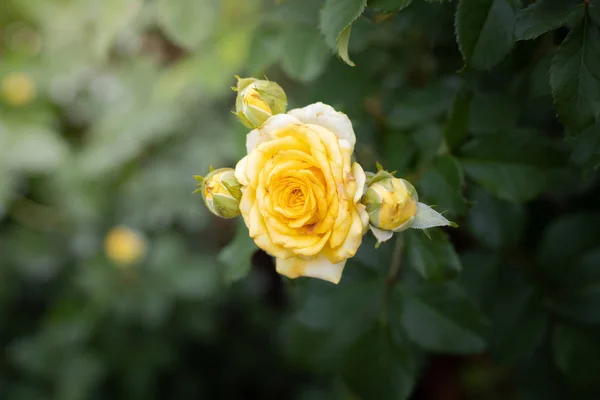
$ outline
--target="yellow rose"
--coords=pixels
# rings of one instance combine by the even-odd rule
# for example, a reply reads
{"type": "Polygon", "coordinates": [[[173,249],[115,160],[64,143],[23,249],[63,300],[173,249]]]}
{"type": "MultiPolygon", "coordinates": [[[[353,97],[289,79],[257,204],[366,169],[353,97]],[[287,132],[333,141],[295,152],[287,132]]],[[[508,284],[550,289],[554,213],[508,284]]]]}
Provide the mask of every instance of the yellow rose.
{"type": "Polygon", "coordinates": [[[347,116],[322,103],[316,103],[306,107],[270,117],[264,124],[250,132],[247,137],[247,155],[236,166],[235,176],[242,186],[241,212],[250,234],[258,246],[276,258],[276,267],[278,272],[291,278],[306,276],[323,279],[335,283],[339,283],[346,260],[355,255],[368,226],[368,215],[364,206],[360,203],[366,179],[364,171],[359,164],[350,162],[356,140],[350,120],[347,116]]]}

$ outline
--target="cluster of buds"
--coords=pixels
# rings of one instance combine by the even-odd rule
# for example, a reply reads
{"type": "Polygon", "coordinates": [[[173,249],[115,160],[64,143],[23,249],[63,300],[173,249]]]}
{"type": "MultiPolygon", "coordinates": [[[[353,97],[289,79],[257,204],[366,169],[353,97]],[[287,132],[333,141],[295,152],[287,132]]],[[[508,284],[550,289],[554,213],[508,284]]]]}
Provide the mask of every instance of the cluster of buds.
{"type": "MultiPolygon", "coordinates": [[[[413,185],[406,180],[395,177],[393,173],[387,172],[378,164],[378,173],[367,173],[367,180],[361,202],[366,208],[369,218],[369,227],[379,244],[388,240],[396,233],[409,229],[424,229],[440,226],[457,226],[444,216],[427,205],[419,202],[417,192],[413,185]]],[[[236,76],[238,85],[232,89],[237,92],[235,114],[247,128],[257,128],[273,115],[286,112],[287,104],[286,94],[278,84],[267,80],[259,80],[252,78],[240,78],[236,76]]],[[[242,197],[241,184],[235,179],[235,171],[229,167],[215,170],[211,168],[210,173],[205,177],[195,176],[198,182],[198,189],[193,193],[200,192],[208,209],[215,215],[225,218],[233,218],[240,215],[239,203],[242,197]]]]}
{"type": "MultiPolygon", "coordinates": [[[[252,129],[261,125],[270,117],[277,114],[285,113],[287,108],[287,100],[285,92],[277,83],[266,80],[260,80],[253,78],[241,78],[236,75],[237,85],[231,89],[237,92],[235,113],[241,122],[247,127],[252,129]]],[[[241,197],[241,186],[235,177],[234,169],[228,168],[223,168],[215,170],[211,168],[210,172],[206,177],[194,176],[198,183],[198,188],[194,193],[200,192],[209,211],[218,216],[229,219],[240,215],[239,204],[241,197]]]]}

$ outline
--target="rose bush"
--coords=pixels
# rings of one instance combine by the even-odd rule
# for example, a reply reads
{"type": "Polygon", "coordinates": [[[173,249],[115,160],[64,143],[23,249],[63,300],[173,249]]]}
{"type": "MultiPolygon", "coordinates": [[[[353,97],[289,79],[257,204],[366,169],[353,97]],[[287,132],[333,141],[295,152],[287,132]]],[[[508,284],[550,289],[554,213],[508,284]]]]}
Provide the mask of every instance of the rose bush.
{"type": "Polygon", "coordinates": [[[368,225],[368,215],[364,206],[360,203],[366,179],[364,171],[360,165],[351,161],[355,143],[355,135],[350,121],[347,116],[322,103],[317,103],[271,117],[263,125],[247,134],[247,155],[236,165],[236,177],[243,186],[240,209],[251,236],[258,246],[277,258],[276,267],[278,272],[292,278],[303,276],[317,277],[336,283],[340,280],[346,260],[356,253],[368,225]]]}

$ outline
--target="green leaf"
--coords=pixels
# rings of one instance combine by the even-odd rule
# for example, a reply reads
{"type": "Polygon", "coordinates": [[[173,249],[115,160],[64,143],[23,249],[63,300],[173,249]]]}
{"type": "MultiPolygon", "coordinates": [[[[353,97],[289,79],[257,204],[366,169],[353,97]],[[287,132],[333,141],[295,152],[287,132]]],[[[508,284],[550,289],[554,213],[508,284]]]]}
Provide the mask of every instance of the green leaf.
{"type": "Polygon", "coordinates": [[[383,142],[379,149],[379,154],[383,156],[385,160],[382,160],[389,170],[398,171],[398,176],[410,172],[409,164],[415,155],[416,153],[415,145],[408,134],[400,132],[387,132],[382,139],[383,142]],[[397,150],[402,148],[402,151],[397,150]]]}
{"type": "Polygon", "coordinates": [[[597,378],[600,373],[600,343],[598,339],[600,333],[597,329],[593,330],[563,324],[559,324],[555,329],[553,335],[552,340],[554,359],[557,367],[567,378],[570,382],[578,386],[591,386],[597,384],[597,378]]]}
{"type": "Polygon", "coordinates": [[[597,239],[600,235],[600,213],[579,213],[560,218],[552,223],[545,232],[539,247],[538,262],[546,278],[553,288],[552,294],[553,306],[560,313],[580,322],[592,324],[600,323],[600,315],[597,311],[600,306],[600,270],[597,266],[600,261],[600,246],[597,239]]]}
{"type": "Polygon", "coordinates": [[[433,229],[429,232],[430,238],[421,231],[409,230],[402,233],[406,238],[406,250],[407,260],[412,268],[420,274],[423,278],[434,281],[441,281],[450,278],[455,277],[461,269],[461,265],[452,245],[449,241],[447,235],[442,231],[438,229],[433,229]]]}
{"type": "Polygon", "coordinates": [[[394,296],[392,300],[400,304],[402,324],[411,340],[425,349],[430,351],[457,354],[482,352],[485,348],[485,335],[487,328],[487,323],[484,316],[462,289],[452,282],[441,285],[423,285],[411,290],[400,285],[394,286],[394,296]]]}
{"type": "Polygon", "coordinates": [[[178,1],[166,0],[157,0],[156,7],[157,21],[168,36],[178,44],[190,50],[198,48],[213,32],[215,26],[218,19],[220,4],[219,0],[182,0],[178,1]]]}
{"type": "Polygon", "coordinates": [[[594,168],[600,165],[600,122],[597,122],[589,127],[583,132],[570,140],[572,147],[571,161],[580,166],[587,168],[594,168]]]}
{"type": "Polygon", "coordinates": [[[447,144],[450,149],[454,149],[459,145],[467,138],[468,134],[469,117],[473,95],[472,91],[466,90],[461,90],[456,96],[449,113],[444,130],[444,136],[447,144]]]}
{"type": "Polygon", "coordinates": [[[383,295],[384,281],[368,279],[355,283],[346,283],[346,278],[337,287],[322,281],[312,279],[303,282],[296,290],[295,296],[298,307],[284,333],[284,340],[288,341],[288,354],[296,361],[306,366],[320,370],[324,368],[339,365],[350,346],[374,324],[379,315],[380,309],[383,303],[383,295]]]}
{"type": "Polygon", "coordinates": [[[303,82],[309,82],[317,78],[324,70],[329,59],[329,51],[327,47],[316,30],[293,26],[289,26],[283,34],[284,40],[282,62],[282,68],[289,76],[303,82]]]}
{"type": "Polygon", "coordinates": [[[559,118],[567,128],[575,132],[581,132],[591,125],[600,113],[600,28],[591,22],[587,14],[580,23],[576,25],[561,44],[553,57],[550,72],[550,84],[552,89],[556,110],[559,118]]]}
{"type": "Polygon", "coordinates": [[[355,64],[350,60],[348,52],[348,48],[350,36],[352,25],[350,25],[344,29],[340,35],[338,39],[338,53],[342,59],[345,63],[351,66],[355,66],[355,64]]]}
{"type": "Polygon", "coordinates": [[[5,169],[11,171],[22,171],[32,173],[48,173],[53,171],[65,164],[69,152],[69,148],[61,136],[56,132],[45,126],[38,126],[17,125],[7,127],[7,136],[5,145],[0,150],[0,165],[5,169]]]}
{"type": "Polygon", "coordinates": [[[479,249],[463,252],[460,257],[463,268],[457,280],[461,287],[463,287],[469,296],[473,298],[481,308],[486,304],[496,283],[496,278],[500,260],[498,255],[492,252],[479,249]]]}
{"type": "Polygon", "coordinates": [[[552,55],[548,54],[540,59],[537,63],[532,71],[530,76],[529,87],[529,92],[532,97],[551,96],[552,92],[550,87],[549,76],[550,66],[551,68],[552,55]]]}
{"type": "Polygon", "coordinates": [[[467,226],[475,239],[485,246],[492,249],[501,249],[518,243],[522,236],[526,219],[526,213],[522,206],[497,199],[491,196],[481,189],[476,189],[472,197],[473,205],[467,216],[467,226]]]}
{"type": "Polygon", "coordinates": [[[268,7],[262,15],[262,19],[271,25],[286,26],[293,25],[302,26],[308,28],[318,28],[319,20],[319,12],[323,4],[323,0],[286,0],[276,2],[277,4],[273,7],[268,7]]]}
{"type": "Polygon", "coordinates": [[[388,118],[388,122],[390,126],[396,129],[408,129],[426,123],[431,123],[431,120],[445,113],[451,105],[456,91],[449,85],[442,81],[438,81],[422,88],[401,90],[397,97],[397,101],[389,113],[388,118]]]}
{"type": "Polygon", "coordinates": [[[355,394],[364,399],[393,400],[403,400],[409,398],[416,381],[417,368],[415,360],[410,347],[410,343],[404,340],[396,330],[380,324],[376,324],[360,337],[347,352],[343,363],[342,374],[346,383],[355,394]]]}
{"type": "Polygon", "coordinates": [[[519,112],[519,108],[513,98],[496,93],[486,92],[476,92],[470,106],[468,131],[477,134],[481,134],[494,133],[502,131],[508,131],[515,128],[519,112]]]}
{"type": "Polygon", "coordinates": [[[534,286],[534,282],[524,276],[518,266],[507,264],[500,264],[495,275],[491,277],[493,286],[489,289],[483,308],[490,320],[491,326],[489,333],[489,350],[494,359],[504,363],[513,363],[529,356],[542,345],[549,325],[549,316],[544,303],[544,299],[539,289],[534,286]]]}
{"type": "Polygon", "coordinates": [[[260,76],[266,69],[279,60],[283,51],[283,38],[279,31],[272,29],[263,28],[254,34],[249,52],[248,59],[246,64],[251,76],[260,76]]]}
{"type": "Polygon", "coordinates": [[[517,21],[515,30],[515,34],[518,40],[524,40],[533,39],[544,33],[557,28],[565,24],[577,11],[583,11],[583,0],[537,0],[519,12],[517,16],[517,21]]]}
{"type": "Polygon", "coordinates": [[[108,0],[100,3],[101,7],[99,11],[99,15],[96,21],[96,32],[93,44],[94,53],[98,58],[103,59],[107,54],[115,38],[121,29],[129,24],[137,14],[142,5],[141,0],[108,0]]]}
{"type": "Polygon", "coordinates": [[[512,48],[514,40],[514,29],[516,21],[515,11],[509,0],[460,0],[457,9],[455,22],[458,45],[466,64],[481,69],[489,69],[502,60],[512,48]]]}
{"type": "Polygon", "coordinates": [[[600,316],[598,312],[600,305],[600,271],[597,269],[600,262],[600,246],[595,249],[587,252],[570,260],[569,268],[570,276],[564,279],[567,282],[560,282],[560,292],[554,297],[554,305],[558,312],[572,319],[583,323],[592,324],[600,324],[600,316]]]}
{"type": "Polygon", "coordinates": [[[438,209],[443,212],[447,211],[449,217],[454,218],[465,213],[466,209],[465,201],[461,193],[464,180],[463,174],[459,164],[455,158],[447,154],[439,156],[435,159],[430,168],[427,169],[417,183],[418,191],[421,199],[428,204],[435,204],[438,209]]]}
{"type": "Polygon", "coordinates": [[[537,257],[538,262],[551,279],[557,284],[574,284],[589,282],[587,274],[592,272],[571,267],[568,274],[564,273],[566,268],[575,264],[578,258],[600,246],[597,239],[600,235],[600,214],[591,212],[566,215],[553,221],[544,232],[539,247],[537,257]],[[583,276],[579,273],[583,271],[583,276]]]}
{"type": "Polygon", "coordinates": [[[415,129],[411,134],[413,141],[419,149],[419,155],[417,165],[417,167],[422,167],[427,168],[438,154],[443,151],[444,142],[443,141],[443,132],[440,126],[436,124],[425,124],[415,129]]]}
{"type": "Polygon", "coordinates": [[[526,131],[515,132],[480,136],[466,144],[461,150],[459,160],[466,174],[497,197],[514,202],[523,202],[533,199],[550,184],[553,169],[563,164],[563,154],[554,149],[553,144],[537,133],[526,131]]]}
{"type": "Polygon", "coordinates": [[[252,239],[249,237],[248,230],[240,217],[237,226],[236,235],[231,243],[221,250],[218,257],[219,261],[226,267],[221,270],[221,275],[226,282],[234,281],[242,278],[246,276],[250,270],[252,256],[257,249],[257,247],[252,239]]]}
{"type": "Polygon", "coordinates": [[[378,9],[384,12],[396,12],[400,11],[409,6],[412,2],[412,0],[369,0],[368,5],[369,7],[378,9]]]}
{"type": "Polygon", "coordinates": [[[325,38],[326,43],[331,49],[336,50],[345,62],[352,66],[354,65],[348,57],[348,46],[351,27],[352,23],[362,14],[366,6],[367,0],[326,0],[320,14],[320,28],[325,38]]]}

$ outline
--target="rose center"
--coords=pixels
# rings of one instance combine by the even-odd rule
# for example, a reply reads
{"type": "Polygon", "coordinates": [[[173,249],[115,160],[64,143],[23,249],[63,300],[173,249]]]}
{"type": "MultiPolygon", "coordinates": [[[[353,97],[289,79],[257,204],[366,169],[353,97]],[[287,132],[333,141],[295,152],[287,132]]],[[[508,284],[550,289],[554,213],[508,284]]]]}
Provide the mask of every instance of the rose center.
{"type": "Polygon", "coordinates": [[[268,192],[273,209],[279,219],[291,228],[298,228],[318,222],[324,210],[322,205],[326,192],[320,171],[315,171],[311,168],[306,169],[283,171],[282,174],[272,179],[268,192]]]}

